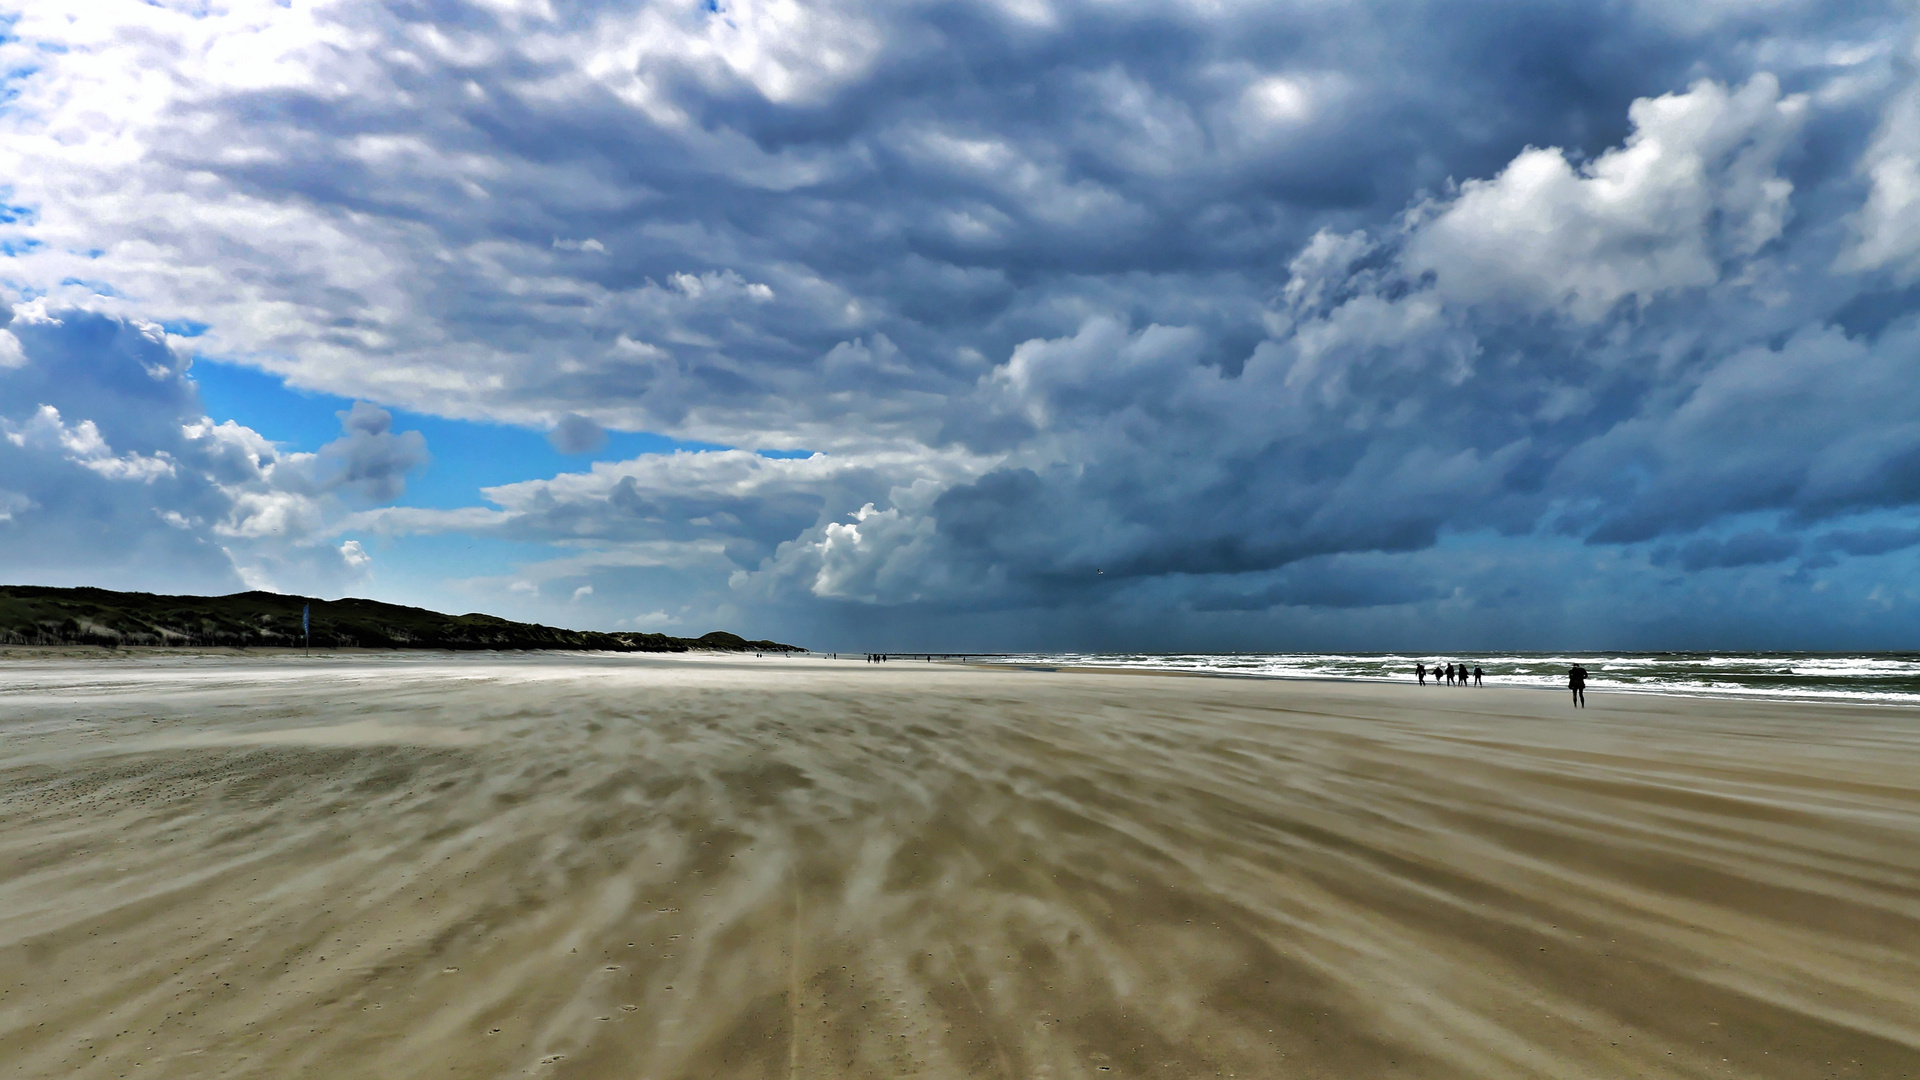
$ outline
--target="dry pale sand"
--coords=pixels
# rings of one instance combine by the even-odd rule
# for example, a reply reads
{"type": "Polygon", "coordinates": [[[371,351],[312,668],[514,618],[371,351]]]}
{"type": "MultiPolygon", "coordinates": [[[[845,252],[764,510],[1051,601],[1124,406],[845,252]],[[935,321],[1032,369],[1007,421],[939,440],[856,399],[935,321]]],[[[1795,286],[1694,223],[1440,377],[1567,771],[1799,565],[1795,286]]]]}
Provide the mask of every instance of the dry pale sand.
{"type": "Polygon", "coordinates": [[[1545,692],[984,670],[898,662],[442,656],[14,662],[0,668],[0,1077],[1345,1077],[1920,1077],[1920,716],[1912,711],[1599,696],[1579,715],[1545,692]]]}

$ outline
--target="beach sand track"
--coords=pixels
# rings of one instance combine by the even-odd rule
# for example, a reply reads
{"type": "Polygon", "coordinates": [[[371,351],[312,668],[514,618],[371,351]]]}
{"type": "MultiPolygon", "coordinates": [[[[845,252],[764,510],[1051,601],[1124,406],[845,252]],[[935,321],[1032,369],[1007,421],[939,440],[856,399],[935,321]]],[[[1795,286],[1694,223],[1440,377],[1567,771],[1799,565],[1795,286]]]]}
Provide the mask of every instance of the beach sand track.
{"type": "Polygon", "coordinates": [[[0,709],[0,1076],[1056,1077],[1920,1077],[1920,717],[1909,711],[1613,696],[1576,715],[1551,694],[793,661],[462,657],[458,658],[11,664],[0,709]]]}

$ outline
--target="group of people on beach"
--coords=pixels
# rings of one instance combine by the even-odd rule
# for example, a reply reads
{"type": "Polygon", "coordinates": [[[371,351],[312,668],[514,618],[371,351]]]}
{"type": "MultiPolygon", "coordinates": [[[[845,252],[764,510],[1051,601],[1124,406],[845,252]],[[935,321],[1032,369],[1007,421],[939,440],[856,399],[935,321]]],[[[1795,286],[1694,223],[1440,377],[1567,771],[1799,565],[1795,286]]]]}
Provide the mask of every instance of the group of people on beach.
{"type": "MultiPolygon", "coordinates": [[[[1469,669],[1465,664],[1447,663],[1443,665],[1437,662],[1430,670],[1424,662],[1416,662],[1416,680],[1424,686],[1430,673],[1435,685],[1483,686],[1483,669],[1477,665],[1469,669]]],[[[1584,693],[1589,674],[1582,664],[1576,663],[1568,670],[1568,683],[1575,707],[1585,707],[1586,703],[1584,693]]]]}
{"type": "MultiPolygon", "coordinates": [[[[1437,662],[1430,670],[1435,685],[1483,686],[1483,668],[1476,666],[1470,669],[1464,664],[1447,663],[1443,666],[1437,662]]],[[[1429,672],[1427,665],[1419,661],[1416,665],[1416,678],[1421,685],[1425,685],[1429,672]]]]}

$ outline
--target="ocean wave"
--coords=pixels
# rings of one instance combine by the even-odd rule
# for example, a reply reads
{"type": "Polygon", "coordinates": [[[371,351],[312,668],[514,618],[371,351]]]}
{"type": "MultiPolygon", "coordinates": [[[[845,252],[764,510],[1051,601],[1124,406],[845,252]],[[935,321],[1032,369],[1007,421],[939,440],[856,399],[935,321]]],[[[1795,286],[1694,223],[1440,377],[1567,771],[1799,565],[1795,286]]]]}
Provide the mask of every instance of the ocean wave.
{"type": "Polygon", "coordinates": [[[1577,662],[1588,669],[1590,690],[1920,705],[1920,654],[1683,653],[1468,653],[1436,658],[1414,654],[1312,653],[1216,654],[1075,653],[1020,653],[991,659],[986,662],[1057,667],[1115,667],[1263,678],[1414,682],[1416,664],[1461,664],[1483,668],[1487,686],[1565,688],[1567,669],[1577,662]]]}

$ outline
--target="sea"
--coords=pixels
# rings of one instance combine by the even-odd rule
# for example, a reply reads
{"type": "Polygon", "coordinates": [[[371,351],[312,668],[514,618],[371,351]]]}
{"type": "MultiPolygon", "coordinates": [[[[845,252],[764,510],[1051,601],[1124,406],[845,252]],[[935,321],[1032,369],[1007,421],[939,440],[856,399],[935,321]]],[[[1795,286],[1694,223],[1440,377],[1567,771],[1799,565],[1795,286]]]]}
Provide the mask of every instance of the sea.
{"type": "Polygon", "coordinates": [[[1033,666],[1134,668],[1256,678],[1415,682],[1415,664],[1463,664],[1484,669],[1486,686],[1566,689],[1568,669],[1577,662],[1587,669],[1589,691],[1722,696],[1764,699],[1801,699],[1920,706],[1920,653],[1649,652],[1467,653],[1439,656],[1402,653],[1235,653],[1231,654],[1037,653],[978,658],[980,662],[1033,666]]]}

